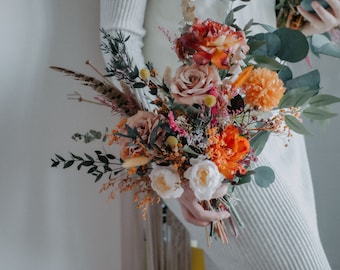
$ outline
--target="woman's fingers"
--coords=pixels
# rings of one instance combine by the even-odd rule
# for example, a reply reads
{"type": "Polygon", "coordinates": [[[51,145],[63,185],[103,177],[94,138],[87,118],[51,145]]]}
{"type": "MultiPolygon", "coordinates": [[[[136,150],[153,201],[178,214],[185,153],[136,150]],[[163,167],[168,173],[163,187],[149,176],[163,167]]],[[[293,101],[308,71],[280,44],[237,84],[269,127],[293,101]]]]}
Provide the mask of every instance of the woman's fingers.
{"type": "Polygon", "coordinates": [[[327,32],[340,24],[340,0],[326,0],[331,8],[325,9],[320,3],[316,1],[312,1],[312,6],[315,12],[316,13],[311,13],[306,11],[299,5],[297,8],[299,12],[309,23],[304,27],[303,32],[308,35],[327,32]]]}
{"type": "MultiPolygon", "coordinates": [[[[208,210],[204,209],[202,205],[198,202],[194,194],[190,188],[185,188],[185,189],[182,195],[178,200],[180,204],[183,215],[186,221],[195,225],[200,226],[206,226],[210,224],[210,222],[216,221],[228,218],[230,217],[230,213],[227,211],[220,211],[208,210]]],[[[216,198],[224,195],[226,191],[226,187],[223,185],[215,192],[216,198]]]]}

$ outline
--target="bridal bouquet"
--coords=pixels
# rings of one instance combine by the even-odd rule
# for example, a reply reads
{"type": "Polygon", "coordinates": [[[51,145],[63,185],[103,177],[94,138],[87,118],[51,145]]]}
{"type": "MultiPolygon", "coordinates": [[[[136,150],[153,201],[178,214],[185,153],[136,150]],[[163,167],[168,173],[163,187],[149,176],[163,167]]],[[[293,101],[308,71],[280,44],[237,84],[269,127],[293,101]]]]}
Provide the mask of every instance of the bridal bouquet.
{"type": "MultiPolygon", "coordinates": [[[[232,192],[239,185],[255,181],[260,187],[267,187],[274,181],[275,175],[271,167],[257,166],[257,159],[271,133],[281,137],[288,143],[293,131],[304,134],[308,133],[301,121],[301,115],[314,119],[325,119],[336,115],[320,108],[340,100],[335,97],[319,93],[319,74],[317,70],[295,78],[283,61],[298,61],[304,58],[308,51],[308,43],[300,32],[288,29],[270,30],[250,37],[249,32],[252,21],[242,30],[234,24],[233,13],[242,7],[232,10],[223,24],[209,19],[203,21],[194,17],[192,5],[186,5],[185,20],[180,34],[173,42],[174,50],[181,63],[174,72],[167,68],[163,77],[158,76],[156,68],[150,63],[139,69],[128,54],[126,48],[129,38],[118,32],[112,35],[102,30],[103,37],[102,50],[112,58],[106,67],[106,75],[99,79],[58,67],[51,68],[71,76],[94,89],[98,94],[93,101],[107,106],[109,112],[113,111],[120,114],[119,124],[115,127],[106,128],[104,132],[90,130],[84,134],[76,133],[73,138],[87,143],[97,140],[104,140],[107,149],[81,155],[71,153],[68,159],[56,153],[51,166],[65,168],[76,166],[78,170],[84,169],[98,181],[105,175],[107,179],[102,188],[113,197],[116,191],[134,190],[137,205],[145,211],[148,205],[163,198],[179,198],[186,188],[190,188],[204,207],[213,211],[228,210],[231,214],[231,221],[242,225],[235,206],[237,201],[232,192]],[[224,182],[230,185],[229,193],[220,198],[212,199],[213,194],[224,182]],[[120,152],[117,157],[110,150],[111,145],[119,145],[120,152]],[[106,77],[113,77],[121,83],[119,89],[106,77]],[[137,94],[145,100],[137,99],[137,94]],[[146,89],[147,95],[142,94],[146,89]]],[[[211,224],[210,236],[218,235],[223,241],[227,241],[225,231],[226,221],[219,221],[211,224]]],[[[81,95],[77,93],[79,101],[86,101],[81,95]]]]}

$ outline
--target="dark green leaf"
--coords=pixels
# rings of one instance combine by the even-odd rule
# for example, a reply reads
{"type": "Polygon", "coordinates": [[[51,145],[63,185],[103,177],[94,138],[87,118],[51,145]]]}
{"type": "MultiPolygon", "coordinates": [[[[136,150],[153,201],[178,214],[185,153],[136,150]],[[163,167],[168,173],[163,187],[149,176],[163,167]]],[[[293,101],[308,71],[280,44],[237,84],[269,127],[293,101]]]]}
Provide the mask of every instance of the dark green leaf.
{"type": "Polygon", "coordinates": [[[333,113],[322,110],[316,107],[309,107],[304,110],[303,111],[303,115],[308,118],[312,120],[323,120],[328,119],[337,115],[336,113],[333,113]]]}
{"type": "Polygon", "coordinates": [[[269,137],[270,133],[270,132],[263,130],[264,131],[260,131],[256,136],[252,138],[250,142],[251,143],[251,147],[255,150],[254,151],[255,156],[258,156],[262,151],[263,150],[266,143],[269,137]]]}
{"type": "Polygon", "coordinates": [[[285,82],[292,79],[293,78],[293,74],[291,70],[288,66],[281,66],[283,67],[279,70],[278,75],[280,79],[284,82],[285,82]]]}
{"type": "Polygon", "coordinates": [[[116,159],[116,157],[115,156],[111,154],[107,154],[106,157],[109,159],[116,159]]]}
{"type": "Polygon", "coordinates": [[[89,155],[85,153],[84,155],[85,155],[88,160],[93,161],[95,160],[89,155]]]}
{"type": "Polygon", "coordinates": [[[237,185],[245,184],[250,182],[251,180],[251,174],[250,174],[246,173],[248,174],[239,177],[239,182],[238,180],[237,185]]]}
{"type": "Polygon", "coordinates": [[[318,92],[318,90],[316,90],[312,91],[305,88],[298,88],[296,89],[292,89],[286,92],[282,99],[281,99],[279,104],[279,108],[299,107],[306,103],[308,100],[318,92]]]}
{"type": "Polygon", "coordinates": [[[158,131],[162,122],[160,121],[156,127],[151,131],[150,136],[150,145],[154,146],[152,145],[154,145],[157,138],[158,131]]]}
{"type": "Polygon", "coordinates": [[[314,70],[312,71],[307,73],[290,80],[285,82],[285,85],[288,90],[298,88],[303,88],[307,87],[310,89],[315,90],[320,89],[320,74],[318,70],[314,70]]]}
{"type": "Polygon", "coordinates": [[[293,30],[288,28],[280,28],[273,32],[275,34],[280,38],[281,42],[281,49],[277,52],[276,56],[283,60],[294,63],[303,60],[307,56],[309,49],[308,41],[302,32],[297,30],[293,30]]]}
{"type": "Polygon", "coordinates": [[[57,154],[54,155],[61,161],[65,161],[65,159],[59,155],[57,154]]]}
{"type": "Polygon", "coordinates": [[[96,177],[95,182],[99,181],[103,175],[103,173],[99,173],[96,177]]]}
{"type": "Polygon", "coordinates": [[[272,70],[281,70],[282,68],[282,64],[281,64],[274,59],[265,55],[253,55],[253,58],[256,62],[258,67],[264,67],[268,68],[272,70]]]}
{"type": "Polygon", "coordinates": [[[96,171],[97,170],[97,166],[94,166],[90,168],[90,169],[86,172],[90,174],[96,171]]]}
{"type": "Polygon", "coordinates": [[[132,80],[136,79],[139,75],[139,71],[137,67],[138,66],[135,66],[132,72],[130,72],[129,76],[131,80],[132,80]]]}
{"type": "Polygon", "coordinates": [[[112,170],[108,165],[104,165],[103,167],[105,171],[105,172],[112,171],[112,170]]]}
{"type": "Polygon", "coordinates": [[[293,116],[291,115],[285,115],[285,122],[290,129],[300,134],[306,135],[310,135],[309,131],[302,125],[302,123],[293,116]]]}
{"type": "Polygon", "coordinates": [[[340,102],[340,98],[332,95],[324,94],[320,94],[313,97],[309,100],[309,103],[311,106],[318,107],[324,106],[340,102]]]}
{"type": "Polygon", "coordinates": [[[102,155],[98,155],[98,159],[102,162],[106,164],[110,163],[109,162],[109,161],[106,157],[102,155]]]}
{"type": "Polygon", "coordinates": [[[263,166],[255,168],[255,181],[257,185],[264,188],[269,186],[270,184],[274,182],[275,178],[275,176],[274,172],[270,167],[266,166],[263,166]]]}
{"type": "Polygon", "coordinates": [[[59,161],[51,159],[52,162],[51,167],[56,167],[61,163],[59,161]]]}
{"type": "Polygon", "coordinates": [[[133,129],[128,125],[127,124],[125,125],[128,136],[132,138],[133,139],[137,139],[135,138],[139,135],[138,134],[136,129],[133,129]]]}
{"type": "Polygon", "coordinates": [[[146,84],[142,82],[137,82],[133,84],[133,87],[136,88],[142,88],[146,87],[146,84]]]}
{"type": "Polygon", "coordinates": [[[83,166],[92,166],[94,163],[94,161],[84,161],[81,163],[79,163],[83,166]]]}
{"type": "MultiPolygon", "coordinates": [[[[263,45],[259,47],[254,51],[251,52],[254,54],[265,55],[270,57],[274,57],[280,51],[281,47],[281,39],[276,34],[268,32],[269,33],[261,33],[254,36],[251,38],[259,41],[263,41],[264,43],[263,45]]],[[[252,49],[254,48],[253,46],[252,49]]]]}
{"type": "Polygon", "coordinates": [[[74,159],[79,160],[83,160],[83,158],[72,153],[71,154],[71,155],[74,159]]]}
{"type": "Polygon", "coordinates": [[[63,167],[63,169],[67,168],[73,165],[74,164],[74,160],[70,160],[66,162],[65,163],[63,167]]]}

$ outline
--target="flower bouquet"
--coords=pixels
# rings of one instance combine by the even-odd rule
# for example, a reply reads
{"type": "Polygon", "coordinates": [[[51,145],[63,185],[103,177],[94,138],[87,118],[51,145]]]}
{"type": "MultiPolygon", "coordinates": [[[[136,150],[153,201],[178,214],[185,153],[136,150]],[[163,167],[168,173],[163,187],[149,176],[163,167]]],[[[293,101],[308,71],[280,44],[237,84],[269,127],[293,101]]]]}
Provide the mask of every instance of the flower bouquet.
{"type": "MultiPolygon", "coordinates": [[[[115,111],[121,117],[118,125],[103,132],[91,130],[84,134],[76,133],[73,138],[87,143],[97,140],[103,140],[107,146],[105,151],[96,151],[92,154],[79,155],[71,153],[69,158],[56,154],[52,161],[52,167],[68,168],[75,165],[78,170],[84,169],[98,181],[105,175],[107,179],[100,191],[108,191],[112,199],[117,190],[121,192],[133,190],[138,207],[142,208],[145,216],[147,206],[164,198],[179,198],[186,187],[190,188],[202,206],[213,211],[226,210],[231,213],[230,221],[234,230],[243,224],[238,214],[233,190],[239,185],[255,181],[260,187],[266,187],[274,181],[275,175],[270,167],[257,165],[257,157],[263,149],[270,134],[282,136],[288,144],[292,131],[304,134],[309,133],[301,122],[301,115],[314,119],[325,119],[336,115],[320,108],[340,99],[319,93],[319,74],[317,70],[295,78],[289,68],[285,65],[285,61],[297,62],[308,54],[308,43],[300,32],[289,29],[268,29],[263,33],[251,36],[249,31],[252,21],[242,30],[236,25],[233,15],[241,6],[231,10],[223,24],[209,19],[202,21],[194,17],[194,8],[189,1],[183,1],[184,21],[180,35],[173,42],[176,54],[182,63],[173,74],[169,67],[161,79],[150,62],[140,69],[133,64],[133,60],[127,53],[126,44],[130,40],[119,31],[113,35],[101,30],[103,37],[102,50],[111,56],[106,68],[106,74],[99,79],[58,67],[50,67],[71,76],[94,89],[98,94],[93,102],[108,106],[108,112],[115,111]],[[223,183],[228,183],[230,189],[224,197],[212,199],[213,194],[223,183]],[[117,157],[110,150],[110,145],[119,145],[121,153],[117,157]],[[107,77],[113,77],[119,81],[121,87],[117,88],[107,77]],[[135,97],[146,90],[143,102],[135,97]]],[[[225,232],[226,220],[211,223],[209,236],[217,236],[224,242],[228,242],[225,232]]],[[[77,93],[80,102],[87,100],[77,93]]]]}

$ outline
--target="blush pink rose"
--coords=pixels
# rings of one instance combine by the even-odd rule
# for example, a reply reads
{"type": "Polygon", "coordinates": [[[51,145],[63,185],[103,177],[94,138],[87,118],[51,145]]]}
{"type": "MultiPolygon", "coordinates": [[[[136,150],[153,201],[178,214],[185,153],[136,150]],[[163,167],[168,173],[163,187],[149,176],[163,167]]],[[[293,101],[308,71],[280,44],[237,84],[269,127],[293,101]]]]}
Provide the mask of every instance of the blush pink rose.
{"type": "Polygon", "coordinates": [[[180,104],[190,105],[195,104],[203,104],[205,96],[209,93],[212,88],[217,85],[220,81],[219,75],[217,70],[215,66],[209,65],[201,65],[193,64],[191,65],[183,65],[176,70],[175,76],[170,82],[170,91],[176,102],[180,104]]]}
{"type": "MultiPolygon", "coordinates": [[[[132,129],[136,128],[137,131],[145,143],[150,144],[150,135],[153,129],[158,125],[160,121],[164,121],[166,118],[162,115],[158,115],[151,112],[143,111],[138,111],[136,114],[128,118],[126,124],[132,128],[132,129]]],[[[122,137],[120,138],[121,152],[121,158],[124,159],[139,156],[142,154],[145,148],[140,145],[136,144],[131,138],[122,137]]],[[[161,147],[164,141],[165,135],[165,130],[159,128],[156,137],[155,144],[159,147],[161,147]]]]}

